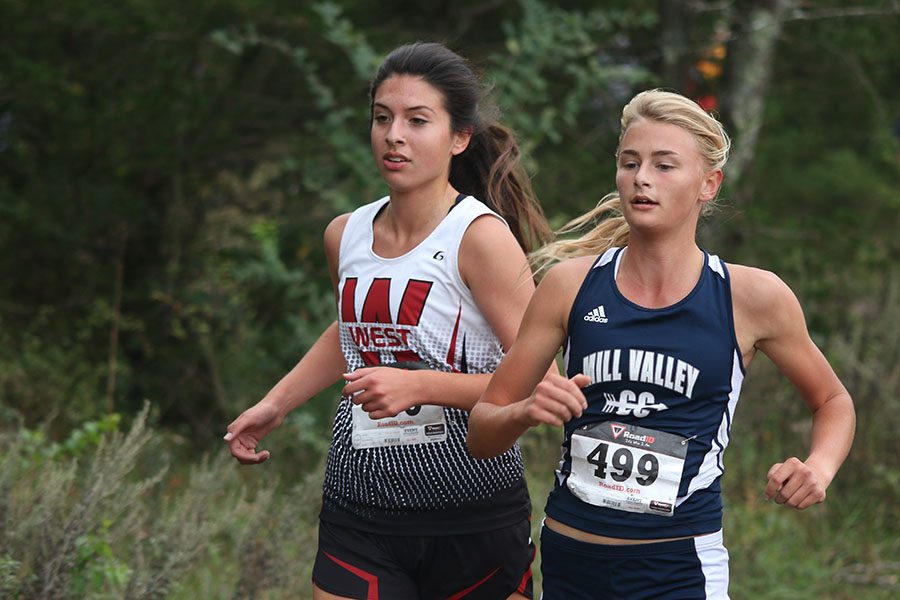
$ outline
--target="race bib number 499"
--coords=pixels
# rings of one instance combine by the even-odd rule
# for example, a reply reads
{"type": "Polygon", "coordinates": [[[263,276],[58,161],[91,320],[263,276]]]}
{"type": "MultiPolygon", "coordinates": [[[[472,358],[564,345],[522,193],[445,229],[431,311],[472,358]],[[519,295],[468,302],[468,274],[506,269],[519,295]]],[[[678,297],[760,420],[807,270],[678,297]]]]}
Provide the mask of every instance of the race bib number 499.
{"type": "Polygon", "coordinates": [[[567,480],[567,486],[576,497],[589,504],[625,511],[670,516],[674,515],[675,503],[688,447],[688,440],[680,436],[641,427],[613,422],[604,422],[584,426],[572,433],[570,449],[572,464],[571,472],[567,480]]]}

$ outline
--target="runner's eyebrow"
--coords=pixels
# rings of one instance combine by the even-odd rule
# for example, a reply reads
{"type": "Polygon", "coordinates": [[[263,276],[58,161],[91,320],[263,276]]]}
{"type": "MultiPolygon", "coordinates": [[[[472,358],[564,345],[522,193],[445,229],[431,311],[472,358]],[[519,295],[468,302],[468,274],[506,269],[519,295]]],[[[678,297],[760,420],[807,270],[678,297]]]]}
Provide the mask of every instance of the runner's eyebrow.
{"type": "MultiPolygon", "coordinates": [[[[402,110],[408,112],[427,111],[432,113],[436,113],[436,111],[430,107],[426,105],[417,105],[415,106],[407,107],[402,110]]],[[[378,102],[373,103],[373,107],[381,108],[387,110],[392,110],[385,104],[378,102]]]]}
{"type": "MultiPolygon", "coordinates": [[[[678,156],[678,152],[671,150],[659,150],[651,152],[651,156],[678,156]]],[[[629,149],[624,149],[619,152],[620,156],[625,154],[635,156],[640,156],[639,152],[635,150],[629,149]]]]}
{"type": "Polygon", "coordinates": [[[656,151],[651,154],[654,156],[678,156],[679,154],[678,152],[671,150],[659,150],[661,151],[656,151]]]}

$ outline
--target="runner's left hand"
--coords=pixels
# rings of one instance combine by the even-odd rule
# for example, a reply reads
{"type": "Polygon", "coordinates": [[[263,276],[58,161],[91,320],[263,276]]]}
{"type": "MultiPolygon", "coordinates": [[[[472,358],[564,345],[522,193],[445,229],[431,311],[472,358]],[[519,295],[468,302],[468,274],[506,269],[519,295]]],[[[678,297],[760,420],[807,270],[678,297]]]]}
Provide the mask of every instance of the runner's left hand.
{"type": "Polygon", "coordinates": [[[420,376],[416,371],[384,367],[364,367],[343,375],[347,383],[342,390],[342,394],[367,412],[372,419],[394,417],[401,412],[421,403],[423,393],[418,384],[420,376]]]}
{"type": "Polygon", "coordinates": [[[789,506],[801,510],[825,500],[827,483],[825,483],[822,476],[812,467],[795,457],[792,457],[781,463],[777,463],[768,470],[768,482],[765,492],[766,498],[779,504],[789,506]]]}

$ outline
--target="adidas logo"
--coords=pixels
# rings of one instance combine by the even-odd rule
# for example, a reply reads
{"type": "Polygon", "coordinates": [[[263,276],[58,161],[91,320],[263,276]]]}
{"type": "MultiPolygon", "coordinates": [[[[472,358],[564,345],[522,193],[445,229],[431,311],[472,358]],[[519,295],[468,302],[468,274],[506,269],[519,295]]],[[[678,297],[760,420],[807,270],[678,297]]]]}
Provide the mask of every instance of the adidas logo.
{"type": "Polygon", "coordinates": [[[584,316],[584,320],[590,322],[603,323],[607,323],[608,320],[605,314],[605,310],[602,304],[594,309],[584,316]]]}

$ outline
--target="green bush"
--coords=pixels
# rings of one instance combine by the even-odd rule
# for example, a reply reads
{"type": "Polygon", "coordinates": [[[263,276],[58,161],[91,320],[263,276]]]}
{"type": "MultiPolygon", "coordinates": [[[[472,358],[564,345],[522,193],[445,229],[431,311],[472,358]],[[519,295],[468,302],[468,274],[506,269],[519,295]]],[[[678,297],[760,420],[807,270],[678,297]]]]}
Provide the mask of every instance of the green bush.
{"type": "Polygon", "coordinates": [[[224,446],[212,457],[170,470],[161,466],[172,438],[147,427],[145,409],[124,433],[114,430],[116,418],[90,423],[72,433],[65,444],[46,444],[42,433],[24,429],[4,433],[0,439],[4,460],[0,469],[0,590],[3,598],[41,599],[211,597],[297,597],[308,589],[322,468],[307,467],[312,475],[284,492],[272,470],[246,473],[229,457],[224,446]]]}

